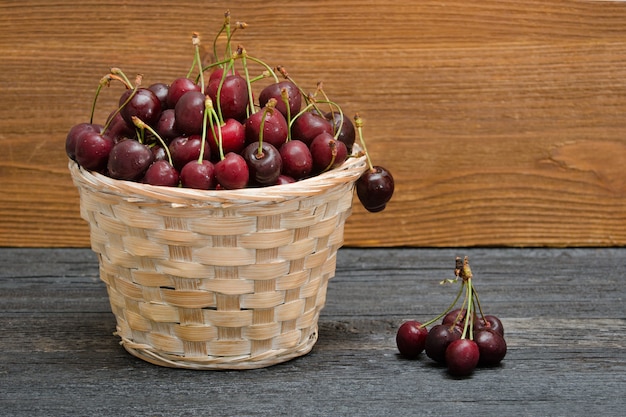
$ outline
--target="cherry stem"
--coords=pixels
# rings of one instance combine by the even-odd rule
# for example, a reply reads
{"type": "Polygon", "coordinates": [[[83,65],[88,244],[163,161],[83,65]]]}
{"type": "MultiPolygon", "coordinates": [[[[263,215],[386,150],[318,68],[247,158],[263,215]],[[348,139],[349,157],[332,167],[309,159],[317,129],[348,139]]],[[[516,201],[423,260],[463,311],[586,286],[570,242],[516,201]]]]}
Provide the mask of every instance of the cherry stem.
{"type": "Polygon", "coordinates": [[[201,141],[201,145],[200,154],[198,160],[198,164],[201,164],[204,158],[204,155],[206,143],[207,127],[207,122],[211,113],[211,109],[213,108],[212,101],[208,96],[205,96],[205,108],[203,116],[202,132],[201,141]]]}
{"type": "MultiPolygon", "coordinates": [[[[289,100],[288,92],[286,88],[281,88],[281,98],[283,102],[285,105],[287,115],[286,120],[287,118],[287,125],[291,127],[291,110],[289,100]]],[[[287,136],[286,142],[287,140],[287,142],[291,140],[291,129],[288,129],[287,136]]]]}
{"type": "Polygon", "coordinates": [[[465,316],[465,322],[462,335],[461,336],[462,339],[465,339],[468,333],[468,329],[470,330],[469,335],[472,340],[473,326],[473,315],[474,313],[472,308],[473,304],[472,285],[471,278],[467,278],[469,279],[463,281],[463,284],[466,288],[466,298],[467,304],[465,316]]]}
{"type": "Polygon", "coordinates": [[[363,125],[363,121],[357,113],[354,118],[355,122],[355,126],[357,130],[360,142],[367,159],[370,168],[373,172],[374,168],[371,159],[364,140],[362,131],[363,125]]]}
{"type": "Polygon", "coordinates": [[[217,107],[217,112],[219,119],[219,123],[221,126],[224,122],[223,115],[221,109],[221,92],[228,72],[233,68],[234,64],[234,60],[235,59],[231,58],[228,63],[228,67],[223,70],[222,76],[219,83],[216,95],[217,107]]]}
{"type": "Polygon", "coordinates": [[[274,79],[275,82],[278,83],[279,79],[274,70],[267,64],[261,60],[252,56],[248,55],[247,54],[245,50],[246,49],[242,49],[242,53],[249,59],[258,64],[264,67],[274,79]]]}
{"type": "Polygon", "coordinates": [[[457,303],[460,297],[463,292],[463,286],[461,285],[454,300],[448,307],[446,310],[437,316],[426,322],[421,325],[420,327],[426,327],[430,325],[439,320],[452,310],[457,303]]]}
{"type": "Polygon", "coordinates": [[[109,118],[102,130],[102,132],[105,132],[113,120],[116,115],[126,106],[137,92],[141,83],[142,79],[142,75],[137,75],[136,82],[135,86],[127,98],[122,105],[118,107],[115,111],[109,118]]]}
{"type": "Polygon", "coordinates": [[[123,83],[126,87],[128,89],[132,89],[133,85],[122,70],[120,68],[114,67],[110,69],[111,76],[112,74],[116,80],[117,79],[123,83]]]}
{"type": "Polygon", "coordinates": [[[200,55],[200,38],[198,33],[194,32],[192,36],[192,43],[194,47],[194,62],[197,63],[199,71],[199,76],[201,91],[203,95],[205,91],[204,75],[203,68],[200,55]]]}
{"type": "Polygon", "coordinates": [[[170,165],[173,165],[171,154],[167,145],[160,135],[151,127],[136,116],[132,116],[132,120],[135,126],[143,130],[143,129],[147,130],[158,140],[160,144],[163,148],[168,158],[170,165]]]}
{"type": "Polygon", "coordinates": [[[244,48],[240,46],[237,51],[240,56],[242,60],[242,66],[244,71],[246,84],[247,84],[248,94],[249,95],[248,100],[249,101],[248,108],[248,112],[247,110],[248,116],[255,112],[254,104],[254,100],[250,78],[249,71],[247,63],[247,54],[244,48]]]}
{"type": "Polygon", "coordinates": [[[101,92],[103,87],[108,86],[109,86],[112,79],[111,75],[107,74],[106,76],[102,77],[98,85],[98,87],[92,103],[92,105],[90,117],[90,124],[93,124],[93,122],[95,111],[96,104],[100,93],[101,92]]]}
{"type": "Polygon", "coordinates": [[[310,100],[307,94],[291,77],[285,68],[285,67],[281,66],[277,66],[276,69],[284,78],[292,83],[298,89],[300,93],[304,98],[308,105],[309,103],[310,105],[310,100]]]}
{"type": "Polygon", "coordinates": [[[259,130],[259,145],[257,154],[259,157],[263,155],[263,150],[262,148],[264,136],[264,128],[266,120],[267,115],[275,111],[274,107],[277,101],[272,97],[268,102],[264,108],[259,130]]]}

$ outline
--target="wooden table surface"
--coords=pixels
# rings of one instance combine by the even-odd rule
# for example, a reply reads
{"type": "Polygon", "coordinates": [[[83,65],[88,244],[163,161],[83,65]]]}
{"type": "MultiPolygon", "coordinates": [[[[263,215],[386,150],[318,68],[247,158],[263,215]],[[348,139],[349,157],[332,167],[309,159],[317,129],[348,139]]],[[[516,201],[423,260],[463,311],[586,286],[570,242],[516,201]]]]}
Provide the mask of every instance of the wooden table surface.
{"type": "Polygon", "coordinates": [[[626,248],[580,249],[366,249],[344,248],[339,251],[336,277],[330,281],[326,307],[320,316],[320,338],[309,355],[272,367],[248,371],[194,371],[157,367],[131,356],[118,343],[104,285],[99,279],[96,256],[88,249],[34,249],[0,248],[0,314],[0,416],[211,416],[297,416],[390,416],[413,415],[531,416],[624,415],[626,379],[626,323],[623,276],[626,248]],[[397,327],[404,319],[428,320],[451,302],[455,289],[440,286],[439,281],[452,275],[455,256],[469,256],[484,309],[503,318],[509,350],[501,367],[477,370],[470,379],[453,379],[426,357],[411,362],[397,355],[394,338],[397,327]]]}

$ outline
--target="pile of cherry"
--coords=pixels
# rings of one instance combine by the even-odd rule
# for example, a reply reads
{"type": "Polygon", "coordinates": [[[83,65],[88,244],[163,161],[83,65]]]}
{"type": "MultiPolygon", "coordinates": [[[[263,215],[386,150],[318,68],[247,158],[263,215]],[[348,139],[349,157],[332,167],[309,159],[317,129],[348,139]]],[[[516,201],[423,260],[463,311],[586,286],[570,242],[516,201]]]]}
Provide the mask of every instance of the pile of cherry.
{"type": "Polygon", "coordinates": [[[155,83],[143,88],[141,74],[132,82],[120,69],[114,68],[100,81],[92,108],[90,121],[73,126],[66,137],[66,154],[84,169],[101,173],[115,179],[133,181],[159,186],[184,187],[203,190],[235,189],[279,185],[303,180],[336,168],[350,158],[366,155],[369,167],[356,182],[357,194],[364,207],[371,212],[382,211],[394,192],[394,180],[389,171],[372,163],[362,136],[363,120],[356,114],[353,122],[343,114],[340,106],[330,100],[319,82],[313,93],[305,93],[282,66],[271,67],[261,60],[249,55],[242,46],[232,47],[231,41],[234,31],[248,26],[240,21],[232,25],[227,11],[223,25],[213,43],[214,56],[210,65],[203,65],[200,55],[200,41],[197,33],[193,33],[194,59],[188,74],[167,83],[155,83]],[[118,81],[125,87],[118,104],[102,126],[93,122],[95,106],[102,88],[118,81]],[[217,54],[217,42],[220,36],[228,38],[222,59],[217,54]],[[352,154],[357,132],[359,136],[361,150],[352,154]],[[261,69],[255,76],[250,72],[261,69]]]}
{"type": "Polygon", "coordinates": [[[417,359],[423,351],[430,358],[438,363],[446,366],[449,373],[454,376],[469,376],[478,365],[484,367],[498,365],[506,355],[507,345],[504,336],[504,329],[502,323],[497,316],[483,314],[478,295],[472,281],[472,275],[467,256],[464,260],[457,258],[455,272],[456,279],[447,281],[457,281],[461,278],[461,286],[453,303],[442,313],[428,322],[422,323],[412,320],[404,322],[399,328],[396,335],[396,344],[401,355],[410,359],[417,359]],[[465,297],[461,308],[454,308],[464,291],[465,297]],[[440,324],[435,323],[441,319],[440,324]],[[428,330],[429,325],[434,325],[428,330]]]}

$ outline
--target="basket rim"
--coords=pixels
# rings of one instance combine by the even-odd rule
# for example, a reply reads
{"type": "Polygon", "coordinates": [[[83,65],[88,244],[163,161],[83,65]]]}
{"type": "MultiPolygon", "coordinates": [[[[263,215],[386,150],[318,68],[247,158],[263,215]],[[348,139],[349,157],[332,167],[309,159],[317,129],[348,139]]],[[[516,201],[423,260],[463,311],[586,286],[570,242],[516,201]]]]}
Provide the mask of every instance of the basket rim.
{"type": "Polygon", "coordinates": [[[120,196],[129,201],[139,202],[148,200],[187,205],[195,203],[207,203],[276,202],[317,195],[332,187],[356,181],[367,168],[366,157],[355,144],[353,152],[342,165],[324,173],[293,183],[262,187],[253,187],[234,190],[201,190],[189,188],[177,187],[157,186],[131,181],[114,179],[103,174],[86,170],[73,160],[69,161],[68,166],[75,185],[79,188],[88,188],[94,191],[120,196]]]}

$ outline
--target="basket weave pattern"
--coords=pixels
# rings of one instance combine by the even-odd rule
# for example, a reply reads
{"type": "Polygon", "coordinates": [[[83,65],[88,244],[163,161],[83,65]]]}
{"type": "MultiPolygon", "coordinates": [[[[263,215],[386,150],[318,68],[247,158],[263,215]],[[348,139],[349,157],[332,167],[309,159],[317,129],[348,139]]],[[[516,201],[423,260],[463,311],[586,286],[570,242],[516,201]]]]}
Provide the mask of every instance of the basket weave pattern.
{"type": "Polygon", "coordinates": [[[69,168],[80,195],[82,216],[90,225],[92,249],[98,254],[101,278],[106,284],[121,343],[132,354],[157,365],[197,369],[248,369],[269,366],[309,353],[317,339],[317,320],[325,303],[328,280],[335,275],[336,252],[342,244],[344,223],[351,211],[355,181],[365,169],[365,161],[363,157],[349,159],[342,167],[301,182],[289,185],[228,191],[201,191],[181,188],[157,187],[113,179],[83,170],[71,161],[69,168]]]}

